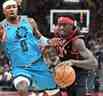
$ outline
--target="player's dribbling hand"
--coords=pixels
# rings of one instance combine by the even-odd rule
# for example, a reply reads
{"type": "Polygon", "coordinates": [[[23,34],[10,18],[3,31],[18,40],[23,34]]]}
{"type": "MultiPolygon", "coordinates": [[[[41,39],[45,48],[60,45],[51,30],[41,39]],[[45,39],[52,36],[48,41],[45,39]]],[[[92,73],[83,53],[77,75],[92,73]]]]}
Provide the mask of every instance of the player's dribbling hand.
{"type": "Polygon", "coordinates": [[[70,66],[72,66],[73,65],[71,61],[72,60],[66,60],[60,63],[61,64],[66,64],[70,66]]]}

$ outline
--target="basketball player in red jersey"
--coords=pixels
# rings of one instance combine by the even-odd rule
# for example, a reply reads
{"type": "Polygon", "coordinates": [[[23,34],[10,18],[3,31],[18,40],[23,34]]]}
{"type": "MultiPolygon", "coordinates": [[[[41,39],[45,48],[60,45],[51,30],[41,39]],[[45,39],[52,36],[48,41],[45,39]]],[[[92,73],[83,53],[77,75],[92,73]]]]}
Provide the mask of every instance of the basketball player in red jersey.
{"type": "Polygon", "coordinates": [[[57,44],[56,45],[57,48],[56,48],[61,61],[63,61],[60,63],[70,64],[75,69],[77,78],[76,77],[76,81],[71,87],[70,85],[67,89],[70,96],[83,96],[87,93],[93,91],[94,87],[94,79],[95,77],[93,73],[94,73],[94,72],[97,68],[97,61],[95,57],[93,55],[91,51],[87,48],[86,47],[85,43],[81,35],[80,34],[79,30],[76,28],[75,23],[75,18],[74,18],[71,16],[60,16],[59,18],[58,16],[57,23],[55,33],[55,34],[57,38],[58,39],[54,38],[54,39],[58,40],[57,44]]]}

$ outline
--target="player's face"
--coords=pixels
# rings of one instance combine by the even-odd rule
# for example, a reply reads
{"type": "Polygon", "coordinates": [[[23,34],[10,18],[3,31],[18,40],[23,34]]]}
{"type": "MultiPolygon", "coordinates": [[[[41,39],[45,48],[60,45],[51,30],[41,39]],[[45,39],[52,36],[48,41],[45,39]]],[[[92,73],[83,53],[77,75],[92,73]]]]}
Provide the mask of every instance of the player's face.
{"type": "Polygon", "coordinates": [[[6,6],[4,10],[3,10],[5,17],[9,18],[16,17],[17,16],[17,12],[18,10],[17,5],[13,4],[15,5],[10,5],[6,6]]]}
{"type": "Polygon", "coordinates": [[[69,32],[72,31],[73,27],[73,25],[71,24],[58,24],[58,25],[60,29],[60,35],[61,33],[64,37],[68,36],[69,32]]]}

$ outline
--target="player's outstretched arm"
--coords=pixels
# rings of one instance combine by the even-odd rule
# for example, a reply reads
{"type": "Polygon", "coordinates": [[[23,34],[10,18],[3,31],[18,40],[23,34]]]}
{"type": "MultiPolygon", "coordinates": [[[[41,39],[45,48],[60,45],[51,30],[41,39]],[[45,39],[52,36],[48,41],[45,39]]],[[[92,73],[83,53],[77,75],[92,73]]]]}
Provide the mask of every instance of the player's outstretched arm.
{"type": "Polygon", "coordinates": [[[75,48],[79,50],[80,54],[83,59],[81,60],[71,60],[71,61],[73,64],[74,65],[78,67],[80,67],[86,69],[90,69],[95,70],[97,67],[97,61],[95,57],[92,53],[88,48],[86,48],[84,41],[85,40],[79,39],[78,39],[74,41],[73,44],[73,48],[75,48]]]}

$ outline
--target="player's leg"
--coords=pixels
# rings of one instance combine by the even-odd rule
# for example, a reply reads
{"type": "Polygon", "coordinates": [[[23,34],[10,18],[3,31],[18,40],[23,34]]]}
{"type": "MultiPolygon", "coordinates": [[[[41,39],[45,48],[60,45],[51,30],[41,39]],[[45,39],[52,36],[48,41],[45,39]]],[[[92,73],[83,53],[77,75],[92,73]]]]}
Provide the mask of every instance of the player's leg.
{"type": "Polygon", "coordinates": [[[27,78],[23,76],[19,76],[15,78],[13,82],[15,87],[20,95],[21,96],[28,96],[28,89],[30,85],[30,80],[27,78]]]}
{"type": "Polygon", "coordinates": [[[34,92],[36,90],[40,91],[42,90],[46,91],[43,93],[48,93],[44,95],[44,96],[48,94],[48,96],[60,96],[56,94],[59,92],[59,89],[55,89],[58,87],[57,86],[53,77],[53,75],[49,70],[47,64],[45,64],[43,60],[40,60],[39,62],[32,65],[32,87],[34,88],[34,92]]]}
{"type": "Polygon", "coordinates": [[[82,72],[77,72],[79,73],[75,76],[77,76],[76,85],[75,83],[72,87],[68,88],[68,92],[70,93],[70,96],[85,96],[83,95],[87,96],[91,94],[92,94],[92,93],[94,89],[94,79],[95,77],[92,72],[89,72],[89,73],[86,71],[80,71],[82,72]]]}

